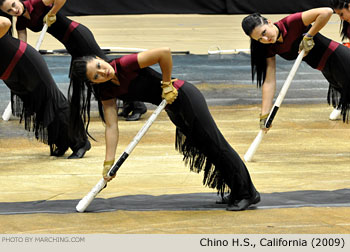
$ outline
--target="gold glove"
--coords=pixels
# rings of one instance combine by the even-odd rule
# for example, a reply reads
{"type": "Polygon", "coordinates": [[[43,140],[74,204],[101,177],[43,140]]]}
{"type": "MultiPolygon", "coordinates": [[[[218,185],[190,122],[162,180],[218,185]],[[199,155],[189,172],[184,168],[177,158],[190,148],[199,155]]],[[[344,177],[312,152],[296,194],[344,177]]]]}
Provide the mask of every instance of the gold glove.
{"type": "Polygon", "coordinates": [[[315,44],[312,36],[308,35],[307,33],[303,38],[299,46],[299,51],[305,50],[305,55],[307,55],[309,51],[313,48],[315,44]]]}
{"type": "Polygon", "coordinates": [[[48,12],[43,19],[43,22],[47,24],[49,28],[56,20],[56,14],[52,14],[49,12],[48,12]]]}
{"type": "Polygon", "coordinates": [[[174,87],[172,83],[178,80],[176,79],[174,79],[168,82],[165,82],[161,81],[161,86],[163,90],[162,93],[162,98],[166,100],[168,104],[170,104],[174,102],[177,97],[178,93],[178,92],[175,87],[174,87]]]}
{"type": "Polygon", "coordinates": [[[269,115],[270,114],[261,115],[260,113],[260,129],[267,129],[266,126],[266,122],[269,115]]]}
{"type": "MultiPolygon", "coordinates": [[[[103,170],[102,174],[104,178],[107,178],[108,173],[114,163],[115,160],[110,160],[112,161],[104,161],[103,168],[103,170]]],[[[114,174],[114,176],[112,178],[116,176],[114,174]]]]}

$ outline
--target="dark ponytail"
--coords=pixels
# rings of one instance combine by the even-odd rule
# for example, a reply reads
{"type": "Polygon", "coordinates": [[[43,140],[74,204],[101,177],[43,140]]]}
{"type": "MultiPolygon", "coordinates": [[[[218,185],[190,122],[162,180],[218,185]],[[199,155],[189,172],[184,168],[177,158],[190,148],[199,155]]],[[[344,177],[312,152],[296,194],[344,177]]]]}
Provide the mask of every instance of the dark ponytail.
{"type": "MultiPolygon", "coordinates": [[[[350,35],[350,29],[349,24],[347,21],[341,20],[340,28],[340,32],[342,40],[349,39],[350,35]]],[[[349,6],[350,0],[331,0],[330,7],[335,10],[336,9],[341,10],[344,8],[348,8],[349,6]]]]}
{"type": "Polygon", "coordinates": [[[94,139],[88,132],[88,128],[90,120],[91,98],[92,94],[93,94],[98,103],[98,108],[100,116],[105,123],[103,111],[102,104],[99,98],[99,89],[98,85],[92,85],[86,74],[86,66],[89,61],[95,58],[94,56],[83,56],[85,57],[80,57],[73,60],[71,69],[70,78],[70,82],[68,92],[68,99],[70,106],[70,134],[77,134],[77,129],[79,129],[79,118],[82,118],[83,122],[85,126],[86,133],[93,139],[94,139]]]}
{"type": "Polygon", "coordinates": [[[267,54],[267,45],[261,43],[255,40],[251,39],[250,47],[251,53],[251,65],[252,81],[254,81],[254,78],[256,74],[257,87],[261,87],[266,77],[267,65],[267,60],[266,62],[267,54]]]}
{"type": "MultiPolygon", "coordinates": [[[[253,82],[256,74],[257,80],[257,86],[260,88],[266,77],[266,71],[267,65],[266,61],[267,53],[267,45],[261,43],[251,38],[250,40],[251,60],[251,66],[252,80],[253,82]]],[[[242,28],[246,35],[251,36],[251,34],[255,28],[261,25],[268,24],[267,18],[261,16],[258,12],[245,17],[242,21],[242,28]]]]}

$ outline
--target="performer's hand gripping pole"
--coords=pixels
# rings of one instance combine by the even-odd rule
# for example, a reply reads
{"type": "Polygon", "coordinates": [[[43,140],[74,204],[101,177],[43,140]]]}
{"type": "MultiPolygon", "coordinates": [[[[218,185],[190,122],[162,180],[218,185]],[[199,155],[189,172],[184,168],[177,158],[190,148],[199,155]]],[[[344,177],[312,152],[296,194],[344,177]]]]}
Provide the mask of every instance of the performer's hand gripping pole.
{"type": "MultiPolygon", "coordinates": [[[[47,24],[44,24],[44,25],[41,32],[36,44],[35,48],[38,52],[43,41],[45,35],[48,28],[47,24]]],[[[10,101],[3,113],[2,118],[4,121],[8,121],[10,119],[12,112],[11,105],[11,101],[10,101]]]]}
{"type": "MultiPolygon", "coordinates": [[[[117,161],[108,172],[108,176],[110,177],[114,176],[123,163],[127,158],[150,127],[163,109],[164,109],[167,104],[165,98],[156,109],[144,125],[139,131],[132,141],[127,147],[117,161]]],[[[75,209],[79,212],[84,212],[85,210],[101,190],[106,186],[107,182],[103,177],[91,190],[77,205],[75,209]]]]}
{"type": "MultiPolygon", "coordinates": [[[[283,85],[281,90],[274,104],[266,121],[265,127],[269,128],[270,127],[283,100],[295,75],[296,72],[304,56],[305,52],[303,49],[299,54],[284,84],[283,85]]],[[[264,133],[262,129],[261,129],[244,156],[244,160],[248,162],[252,160],[252,158],[261,142],[264,135],[264,133]]]]}

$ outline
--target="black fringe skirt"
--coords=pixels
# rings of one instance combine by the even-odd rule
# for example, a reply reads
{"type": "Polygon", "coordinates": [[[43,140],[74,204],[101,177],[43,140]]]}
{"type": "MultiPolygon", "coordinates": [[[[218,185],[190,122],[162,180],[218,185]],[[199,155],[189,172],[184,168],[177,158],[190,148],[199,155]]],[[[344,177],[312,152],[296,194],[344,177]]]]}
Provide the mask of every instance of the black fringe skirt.
{"type": "MultiPolygon", "coordinates": [[[[25,52],[15,67],[9,78],[3,82],[10,88],[11,92],[12,107],[13,115],[20,117],[20,121],[24,121],[24,126],[27,131],[34,132],[36,139],[50,146],[51,152],[57,148],[66,149],[77,144],[70,140],[68,136],[69,110],[68,102],[65,97],[58,88],[49,71],[46,63],[42,57],[35,49],[28,45],[25,52]]],[[[86,142],[82,140],[83,144],[86,142]]]]}
{"type": "Polygon", "coordinates": [[[213,119],[203,96],[198,89],[186,81],[185,84],[178,90],[179,94],[177,98],[173,104],[167,106],[166,110],[171,120],[176,126],[176,141],[175,146],[178,151],[183,154],[185,163],[193,171],[198,173],[202,171],[204,172],[203,184],[212,188],[216,188],[222,197],[226,191],[230,192],[232,199],[238,199],[249,198],[255,195],[255,188],[252,182],[248,171],[243,161],[235,151],[224,138],[213,119]]]}
{"type": "Polygon", "coordinates": [[[340,45],[333,53],[328,59],[322,73],[329,82],[329,87],[327,99],[328,103],[335,108],[341,109],[341,113],[343,117],[343,122],[348,122],[349,118],[350,108],[350,73],[349,69],[350,63],[350,49],[342,45],[340,45]]]}

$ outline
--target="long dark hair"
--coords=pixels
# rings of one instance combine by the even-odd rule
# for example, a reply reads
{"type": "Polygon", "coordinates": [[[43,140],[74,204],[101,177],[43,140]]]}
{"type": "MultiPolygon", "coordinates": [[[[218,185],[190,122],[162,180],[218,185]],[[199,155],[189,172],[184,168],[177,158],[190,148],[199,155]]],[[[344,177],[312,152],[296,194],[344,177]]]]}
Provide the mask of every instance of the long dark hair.
{"type": "Polygon", "coordinates": [[[99,114],[103,122],[105,122],[103,110],[99,95],[99,85],[93,85],[87,77],[86,72],[87,71],[86,67],[87,63],[97,56],[83,56],[85,57],[80,57],[73,60],[70,73],[70,82],[68,92],[68,99],[70,106],[70,129],[71,133],[77,132],[75,131],[79,126],[79,118],[82,118],[85,126],[86,133],[93,139],[95,139],[88,133],[88,128],[90,121],[91,98],[92,94],[93,94],[98,103],[98,108],[99,114]]]}
{"type": "MultiPolygon", "coordinates": [[[[347,21],[341,20],[340,28],[340,32],[342,40],[349,39],[350,34],[350,30],[349,24],[347,21]]],[[[348,8],[349,6],[350,0],[331,0],[330,7],[334,9],[342,10],[344,8],[348,8]]]]}
{"type": "MultiPolygon", "coordinates": [[[[256,74],[257,80],[257,86],[260,88],[266,77],[266,71],[267,65],[266,61],[267,53],[267,45],[261,43],[251,38],[250,39],[251,61],[251,66],[252,80],[253,82],[256,74]]],[[[247,36],[251,37],[251,34],[256,27],[268,23],[267,18],[263,17],[258,13],[254,13],[246,17],[242,21],[242,28],[247,36]]]]}

